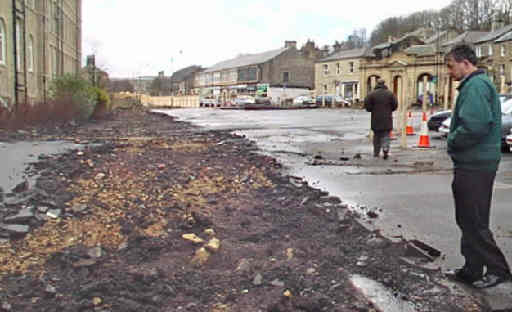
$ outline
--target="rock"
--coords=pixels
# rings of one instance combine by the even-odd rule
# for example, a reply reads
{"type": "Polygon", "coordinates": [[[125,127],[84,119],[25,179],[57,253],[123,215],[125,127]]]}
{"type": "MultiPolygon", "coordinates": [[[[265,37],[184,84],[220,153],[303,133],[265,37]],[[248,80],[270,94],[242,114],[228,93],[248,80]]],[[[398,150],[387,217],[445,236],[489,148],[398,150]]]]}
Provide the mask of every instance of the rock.
{"type": "Polygon", "coordinates": [[[309,197],[305,197],[301,202],[300,205],[303,206],[305,204],[309,201],[309,197]]]}
{"type": "Polygon", "coordinates": [[[284,282],[279,280],[280,279],[276,279],[272,281],[271,284],[272,286],[279,287],[284,287],[285,285],[285,283],[284,282]]]}
{"type": "Polygon", "coordinates": [[[103,173],[98,173],[95,177],[94,179],[96,180],[100,180],[104,179],[106,175],[103,173]]]}
{"type": "Polygon", "coordinates": [[[61,214],[61,210],[59,209],[51,209],[47,211],[46,215],[51,218],[55,219],[59,218],[61,214]]]}
{"type": "Polygon", "coordinates": [[[356,260],[358,260],[356,264],[358,266],[362,267],[367,265],[367,260],[370,258],[367,256],[361,256],[356,260]]]}
{"type": "Polygon", "coordinates": [[[29,184],[28,180],[24,180],[24,181],[15,186],[11,191],[14,193],[19,193],[26,192],[29,188],[29,184]]]}
{"type": "Polygon", "coordinates": [[[27,191],[27,192],[20,194],[14,197],[8,198],[4,201],[5,205],[9,206],[13,206],[25,203],[32,199],[33,198],[37,195],[37,192],[31,191],[27,191]]]}
{"type": "Polygon", "coordinates": [[[55,294],[56,292],[56,288],[53,286],[49,284],[47,286],[46,284],[45,291],[47,293],[55,294]]]}
{"type": "Polygon", "coordinates": [[[77,268],[82,267],[86,267],[91,266],[97,263],[97,260],[93,259],[82,259],[78,261],[77,261],[72,264],[73,267],[77,268]]]}
{"type": "Polygon", "coordinates": [[[263,278],[261,274],[259,273],[257,273],[253,280],[253,284],[256,286],[258,286],[262,284],[263,282],[263,278]]]}
{"type": "Polygon", "coordinates": [[[202,265],[207,262],[210,256],[210,254],[203,246],[196,251],[194,256],[192,260],[191,261],[192,264],[197,265],[202,265]]]}
{"type": "Polygon", "coordinates": [[[71,210],[75,213],[80,213],[86,210],[87,210],[88,206],[85,204],[76,204],[72,206],[71,210]]]}
{"type": "Polygon", "coordinates": [[[283,296],[288,297],[292,297],[292,293],[288,290],[286,290],[283,294],[283,296]]]}
{"type": "Polygon", "coordinates": [[[99,297],[94,297],[93,300],[93,305],[97,306],[101,304],[102,304],[103,300],[99,297]]]}
{"type": "Polygon", "coordinates": [[[194,234],[183,234],[182,237],[184,239],[192,242],[196,244],[200,244],[204,242],[204,240],[203,239],[199,237],[194,234]]]}
{"type": "Polygon", "coordinates": [[[11,234],[18,235],[20,235],[25,234],[29,232],[30,228],[28,225],[10,224],[1,224],[0,222],[0,230],[2,230],[6,231],[11,234]]]}
{"type": "Polygon", "coordinates": [[[235,271],[245,271],[249,270],[251,266],[250,267],[250,262],[249,260],[244,258],[245,259],[241,259],[235,271]]]}
{"type": "Polygon", "coordinates": [[[21,210],[16,215],[4,218],[4,222],[5,222],[9,224],[21,224],[25,223],[29,221],[33,218],[35,217],[34,210],[32,207],[28,207],[21,210]]]}
{"type": "Polygon", "coordinates": [[[215,231],[212,229],[206,229],[205,228],[204,233],[210,236],[214,236],[215,235],[215,231]]]}
{"type": "Polygon", "coordinates": [[[292,248],[287,248],[286,251],[287,259],[289,262],[292,258],[293,260],[294,254],[294,249],[292,248]]]}
{"type": "Polygon", "coordinates": [[[208,251],[213,253],[217,252],[220,248],[220,240],[214,237],[215,238],[210,239],[210,240],[206,246],[205,247],[208,251]]]}
{"type": "Polygon", "coordinates": [[[39,206],[37,210],[42,213],[46,213],[48,211],[49,207],[45,206],[39,206]]]}
{"type": "Polygon", "coordinates": [[[311,275],[313,275],[316,271],[317,270],[313,268],[309,268],[306,270],[306,274],[311,275]]]}
{"type": "Polygon", "coordinates": [[[3,302],[1,308],[3,309],[1,310],[7,311],[11,311],[12,309],[11,303],[10,305],[8,302],[3,302]]]}
{"type": "Polygon", "coordinates": [[[119,251],[124,250],[128,248],[128,243],[129,242],[125,241],[121,243],[118,248],[119,251]]]}
{"type": "Polygon", "coordinates": [[[373,219],[378,218],[379,215],[375,212],[373,211],[369,211],[366,214],[369,218],[373,219]]]}
{"type": "Polygon", "coordinates": [[[101,247],[99,246],[95,246],[97,247],[90,248],[87,252],[88,255],[92,258],[100,258],[102,256],[103,252],[101,247]]]}
{"type": "Polygon", "coordinates": [[[378,237],[372,237],[367,241],[367,245],[374,248],[381,248],[386,247],[388,243],[385,239],[378,237]]]}

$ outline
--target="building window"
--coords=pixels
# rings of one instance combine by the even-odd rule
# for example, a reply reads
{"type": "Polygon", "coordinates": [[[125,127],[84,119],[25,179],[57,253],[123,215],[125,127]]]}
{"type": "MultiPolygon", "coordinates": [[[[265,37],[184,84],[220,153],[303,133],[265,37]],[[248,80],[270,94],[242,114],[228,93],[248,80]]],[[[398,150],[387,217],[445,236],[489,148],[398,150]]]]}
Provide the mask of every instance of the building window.
{"type": "Polygon", "coordinates": [[[350,62],[349,64],[350,72],[353,73],[354,71],[354,62],[350,62]]]}
{"type": "Polygon", "coordinates": [[[324,93],[326,93],[328,89],[328,87],[326,83],[325,85],[324,83],[323,88],[324,93]]]}
{"type": "Polygon", "coordinates": [[[503,57],[506,56],[506,50],[505,45],[501,45],[501,50],[500,48],[501,52],[501,56],[503,57]]]}
{"type": "Polygon", "coordinates": [[[324,75],[328,75],[329,73],[329,66],[328,64],[324,64],[323,67],[324,75]]]}
{"type": "Polygon", "coordinates": [[[491,56],[493,55],[493,49],[492,45],[489,45],[488,48],[488,55],[491,56]]]}
{"type": "Polygon", "coordinates": [[[340,63],[336,63],[336,73],[338,76],[341,72],[341,68],[340,63]]]}
{"type": "Polygon", "coordinates": [[[290,78],[290,73],[288,72],[283,72],[283,83],[289,82],[290,78]]]}
{"type": "Polygon", "coordinates": [[[0,18],[0,64],[6,64],[6,35],[4,23],[3,19],[0,18]]]}
{"type": "Polygon", "coordinates": [[[20,24],[21,24],[20,20],[16,20],[16,69],[18,72],[21,71],[21,58],[22,58],[21,54],[21,50],[20,46],[21,42],[21,28],[20,24]]]}
{"type": "Polygon", "coordinates": [[[500,67],[500,74],[502,77],[505,73],[505,64],[501,64],[500,67]]]}
{"type": "Polygon", "coordinates": [[[477,47],[476,48],[476,52],[475,50],[476,54],[477,57],[481,57],[482,53],[481,52],[481,47],[479,46],[477,47]]]}
{"type": "Polygon", "coordinates": [[[33,38],[31,34],[29,37],[27,49],[27,68],[29,72],[33,72],[34,68],[34,62],[33,43],[33,38]]]}

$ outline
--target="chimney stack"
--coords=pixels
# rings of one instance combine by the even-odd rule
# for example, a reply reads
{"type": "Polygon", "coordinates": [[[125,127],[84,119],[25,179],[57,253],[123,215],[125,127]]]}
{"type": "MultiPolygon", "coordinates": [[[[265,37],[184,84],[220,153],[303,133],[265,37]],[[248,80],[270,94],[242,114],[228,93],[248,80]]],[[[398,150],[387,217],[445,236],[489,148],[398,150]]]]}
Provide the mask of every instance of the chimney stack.
{"type": "Polygon", "coordinates": [[[285,41],[285,48],[287,48],[292,47],[296,49],[297,45],[297,41],[285,41]]]}

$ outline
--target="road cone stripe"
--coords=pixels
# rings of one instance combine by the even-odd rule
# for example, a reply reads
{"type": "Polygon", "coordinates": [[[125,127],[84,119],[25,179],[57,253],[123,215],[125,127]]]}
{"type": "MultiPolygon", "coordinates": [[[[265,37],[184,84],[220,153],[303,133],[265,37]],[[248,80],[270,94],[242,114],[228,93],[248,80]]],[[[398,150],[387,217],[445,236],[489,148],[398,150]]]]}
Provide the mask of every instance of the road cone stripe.
{"type": "Polygon", "coordinates": [[[408,116],[406,130],[406,135],[414,135],[414,130],[412,124],[412,115],[410,111],[409,110],[408,116]]]}
{"type": "Polygon", "coordinates": [[[426,113],[424,112],[423,112],[421,128],[418,146],[416,147],[425,148],[430,148],[430,142],[428,133],[428,129],[426,113]]]}

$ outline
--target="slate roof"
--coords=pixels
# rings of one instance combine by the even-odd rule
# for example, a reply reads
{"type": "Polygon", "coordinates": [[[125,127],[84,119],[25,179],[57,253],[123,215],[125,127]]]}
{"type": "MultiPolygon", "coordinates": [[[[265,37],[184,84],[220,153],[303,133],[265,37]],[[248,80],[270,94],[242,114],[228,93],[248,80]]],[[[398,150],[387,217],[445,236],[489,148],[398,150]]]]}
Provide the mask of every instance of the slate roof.
{"type": "Polygon", "coordinates": [[[475,42],[476,44],[485,42],[497,39],[502,36],[511,31],[512,31],[512,24],[506,26],[492,32],[490,32],[480,38],[476,41],[475,42]]]}
{"type": "Polygon", "coordinates": [[[192,74],[201,70],[201,67],[196,65],[192,65],[192,66],[187,67],[179,70],[173,73],[172,76],[172,80],[175,82],[179,82],[185,80],[192,74]]]}
{"type": "Polygon", "coordinates": [[[443,36],[448,32],[446,31],[440,31],[442,32],[438,32],[429,38],[428,37],[425,41],[424,40],[425,44],[429,44],[434,43],[439,39],[440,40],[442,40],[442,36],[443,36]]]}
{"type": "Polygon", "coordinates": [[[450,46],[460,43],[464,42],[473,44],[481,38],[487,35],[488,33],[489,32],[481,31],[466,31],[453,39],[442,44],[443,47],[450,46]]]}
{"type": "Polygon", "coordinates": [[[282,53],[289,48],[280,48],[280,49],[268,51],[262,53],[254,54],[243,54],[235,58],[220,62],[212,66],[205,70],[205,72],[212,72],[221,70],[241,67],[251,65],[259,64],[264,63],[274,58],[282,53]]]}
{"type": "Polygon", "coordinates": [[[415,31],[404,34],[403,36],[397,39],[390,42],[386,42],[381,44],[379,44],[373,47],[372,50],[378,50],[388,48],[392,46],[392,45],[400,42],[410,37],[418,37],[421,39],[424,28],[420,28],[416,30],[415,31]]]}
{"type": "Polygon", "coordinates": [[[348,59],[353,58],[359,58],[365,56],[367,48],[357,48],[359,49],[344,50],[336,52],[318,61],[318,62],[322,62],[334,60],[348,59]]]}
{"type": "Polygon", "coordinates": [[[418,56],[422,56],[431,55],[435,54],[436,50],[436,48],[435,44],[432,44],[428,45],[413,45],[406,49],[405,48],[405,53],[410,54],[414,54],[418,56]]]}
{"type": "Polygon", "coordinates": [[[509,32],[498,38],[495,42],[498,43],[507,41],[511,41],[512,39],[512,32],[509,32]]]}

